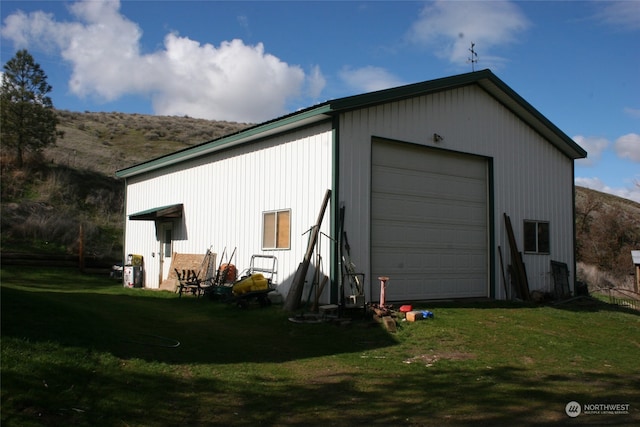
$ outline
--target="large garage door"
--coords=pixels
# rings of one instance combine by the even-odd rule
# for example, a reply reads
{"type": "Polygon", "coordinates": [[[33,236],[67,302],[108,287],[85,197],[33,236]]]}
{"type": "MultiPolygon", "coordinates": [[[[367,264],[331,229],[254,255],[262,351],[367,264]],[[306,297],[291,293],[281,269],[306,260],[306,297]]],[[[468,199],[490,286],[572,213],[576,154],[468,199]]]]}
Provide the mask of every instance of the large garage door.
{"type": "MultiPolygon", "coordinates": [[[[385,298],[390,301],[449,298],[488,297],[487,190],[487,161],[483,158],[409,144],[378,140],[374,140],[372,158],[372,280],[375,284],[378,276],[390,276],[385,298]]],[[[379,286],[373,286],[373,301],[379,293],[379,286]]]]}

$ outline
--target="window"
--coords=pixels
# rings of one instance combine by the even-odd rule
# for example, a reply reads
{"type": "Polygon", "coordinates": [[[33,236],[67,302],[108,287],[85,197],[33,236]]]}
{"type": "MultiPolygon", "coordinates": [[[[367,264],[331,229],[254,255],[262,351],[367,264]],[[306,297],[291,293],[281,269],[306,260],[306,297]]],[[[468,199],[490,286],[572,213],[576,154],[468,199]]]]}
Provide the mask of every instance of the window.
{"type": "Polygon", "coordinates": [[[549,224],[548,222],[525,220],[524,223],[524,252],[533,253],[550,254],[550,243],[549,224]]]}
{"type": "Polygon", "coordinates": [[[169,259],[172,255],[172,229],[170,228],[165,228],[164,231],[164,236],[163,247],[164,257],[169,259]]]}
{"type": "Polygon", "coordinates": [[[262,249],[290,249],[290,210],[280,210],[278,211],[263,212],[263,232],[262,249]]]}

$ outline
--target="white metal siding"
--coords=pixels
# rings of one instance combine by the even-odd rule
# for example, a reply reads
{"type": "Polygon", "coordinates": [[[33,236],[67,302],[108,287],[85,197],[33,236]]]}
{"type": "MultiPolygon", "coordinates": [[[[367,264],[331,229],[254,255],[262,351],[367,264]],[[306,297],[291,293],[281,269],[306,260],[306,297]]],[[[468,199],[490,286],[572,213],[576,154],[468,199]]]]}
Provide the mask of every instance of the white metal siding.
{"type": "MultiPolygon", "coordinates": [[[[252,254],[274,254],[278,259],[278,283],[283,293],[287,291],[294,273],[305,252],[308,236],[302,234],[315,223],[326,190],[331,188],[332,134],[330,123],[326,123],[277,136],[264,141],[238,147],[166,169],[128,179],[126,215],[156,207],[177,203],[184,203],[184,217],[174,226],[174,251],[180,253],[204,253],[209,247],[220,256],[226,246],[228,255],[237,246],[237,252],[233,261],[240,269],[247,268],[252,254]],[[281,209],[291,209],[291,250],[261,251],[262,212],[281,209]]],[[[132,221],[126,220],[127,229],[125,247],[126,253],[139,253],[145,255],[146,269],[146,286],[152,288],[159,287],[157,260],[158,242],[153,221],[132,221]]],[[[329,271],[329,245],[323,245],[324,270],[329,271]]],[[[321,230],[329,235],[329,216],[327,213],[321,230]]]]}
{"type": "MultiPolygon", "coordinates": [[[[519,248],[522,252],[522,220],[529,219],[550,221],[551,231],[551,255],[524,255],[531,289],[549,289],[551,285],[550,272],[550,260],[559,260],[573,267],[573,180],[572,160],[568,158],[506,108],[477,86],[467,86],[460,88],[345,113],[340,118],[339,136],[340,140],[339,199],[346,207],[346,230],[348,231],[352,257],[359,269],[367,273],[371,288],[379,288],[369,257],[371,242],[370,221],[366,219],[371,217],[371,149],[373,136],[460,152],[480,155],[492,159],[493,187],[489,189],[493,196],[493,223],[489,230],[494,230],[494,251],[501,245],[506,256],[505,263],[509,263],[508,243],[502,215],[505,211],[511,218],[519,248]],[[433,133],[441,135],[444,139],[438,143],[433,142],[433,133]]],[[[496,297],[504,297],[499,261],[496,255],[494,264],[496,297]]]]}

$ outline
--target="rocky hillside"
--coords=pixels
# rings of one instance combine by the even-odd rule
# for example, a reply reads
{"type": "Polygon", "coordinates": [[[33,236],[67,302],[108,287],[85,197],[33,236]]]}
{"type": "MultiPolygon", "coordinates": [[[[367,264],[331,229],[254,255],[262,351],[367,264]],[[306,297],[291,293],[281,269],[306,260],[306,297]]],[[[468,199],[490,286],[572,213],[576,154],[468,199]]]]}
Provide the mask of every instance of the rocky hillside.
{"type": "MultiPolygon", "coordinates": [[[[242,130],[250,124],[203,120],[186,117],[171,117],[116,113],[102,113],[58,111],[59,130],[64,132],[64,138],[58,140],[56,146],[45,149],[43,159],[31,162],[21,169],[16,169],[7,158],[2,158],[2,250],[47,251],[77,254],[79,224],[83,225],[85,249],[90,255],[117,258],[121,257],[123,183],[114,177],[115,171],[156,157],[242,130]]],[[[607,284],[612,283],[620,284],[631,283],[632,264],[630,254],[631,249],[640,249],[640,204],[610,195],[578,187],[576,197],[577,252],[580,263],[579,278],[589,283],[607,284]]]]}

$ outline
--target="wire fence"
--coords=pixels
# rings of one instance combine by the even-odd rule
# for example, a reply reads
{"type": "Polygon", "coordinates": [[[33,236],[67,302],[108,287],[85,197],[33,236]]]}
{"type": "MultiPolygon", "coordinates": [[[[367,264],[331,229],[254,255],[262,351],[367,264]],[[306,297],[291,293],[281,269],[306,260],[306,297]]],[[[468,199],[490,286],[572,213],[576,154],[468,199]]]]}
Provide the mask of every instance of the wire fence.
{"type": "Polygon", "coordinates": [[[610,287],[605,288],[599,288],[593,291],[606,296],[610,304],[614,304],[622,307],[631,308],[636,310],[640,310],[640,294],[632,290],[626,288],[610,287]]]}

